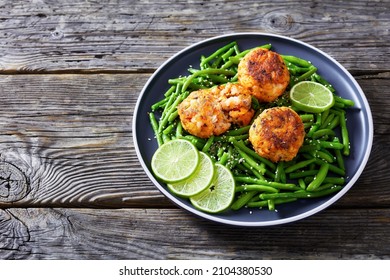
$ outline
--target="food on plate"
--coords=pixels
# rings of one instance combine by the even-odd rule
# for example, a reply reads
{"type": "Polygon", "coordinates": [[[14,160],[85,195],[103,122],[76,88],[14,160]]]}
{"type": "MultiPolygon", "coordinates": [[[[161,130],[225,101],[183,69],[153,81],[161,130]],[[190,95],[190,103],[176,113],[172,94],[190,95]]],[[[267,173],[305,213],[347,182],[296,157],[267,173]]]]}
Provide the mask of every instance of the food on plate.
{"type": "Polygon", "coordinates": [[[295,111],[288,107],[273,107],[263,111],[254,121],[249,131],[249,139],[255,151],[261,156],[275,162],[292,160],[297,154],[303,143],[305,134],[303,122],[300,117],[295,111]]]}
{"type": "Polygon", "coordinates": [[[278,53],[262,48],[256,48],[244,56],[238,65],[238,80],[240,84],[249,89],[253,96],[255,96],[260,102],[271,102],[273,101],[283,94],[290,82],[290,74],[287,67],[284,62],[283,58],[278,53]]]}
{"type": "Polygon", "coordinates": [[[178,107],[178,112],[183,128],[191,134],[201,138],[208,138],[214,135],[219,135],[224,133],[230,128],[232,124],[236,124],[242,126],[248,125],[252,119],[254,112],[251,106],[251,98],[250,94],[246,92],[244,88],[238,84],[232,83],[227,83],[207,89],[202,89],[192,92],[178,107]]]}
{"type": "MultiPolygon", "coordinates": [[[[298,199],[311,199],[336,193],[344,187],[348,173],[343,159],[351,153],[347,125],[346,110],[354,105],[353,101],[338,96],[335,89],[317,72],[317,68],[308,61],[291,55],[282,55],[270,50],[270,44],[241,51],[236,42],[231,42],[208,56],[200,56],[199,69],[189,68],[189,76],[182,76],[167,80],[171,86],[166,92],[163,99],[152,105],[149,117],[159,147],[156,152],[160,159],[151,164],[160,174],[159,179],[168,184],[166,188],[174,194],[190,201],[195,208],[208,213],[216,213],[227,209],[238,210],[244,208],[265,208],[269,210],[277,210],[276,205],[289,203],[298,199]],[[166,144],[178,140],[186,140],[201,154],[212,160],[216,173],[211,184],[195,171],[185,179],[174,182],[179,176],[171,173],[178,167],[181,177],[189,175],[184,171],[199,164],[195,161],[183,168],[171,159],[183,153],[174,148],[168,153],[161,153],[166,144]],[[223,178],[223,184],[214,178],[223,178]]],[[[186,161],[185,157],[180,161],[186,161]]]]}

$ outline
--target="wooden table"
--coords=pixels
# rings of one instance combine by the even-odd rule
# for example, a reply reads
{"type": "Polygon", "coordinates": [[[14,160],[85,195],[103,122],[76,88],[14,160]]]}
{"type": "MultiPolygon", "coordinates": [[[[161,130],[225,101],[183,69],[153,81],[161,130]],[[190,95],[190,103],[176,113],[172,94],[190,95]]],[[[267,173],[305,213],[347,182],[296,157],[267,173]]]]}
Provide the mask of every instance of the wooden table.
{"type": "Polygon", "coordinates": [[[0,228],[0,258],[5,259],[306,259],[390,259],[390,174],[389,170],[390,116],[390,1],[268,1],[148,1],[1,1],[0,6],[0,228]],[[278,226],[257,228],[241,228],[221,225],[198,218],[177,207],[162,195],[146,176],[137,158],[133,143],[132,120],[135,104],[142,88],[150,76],[165,60],[189,45],[214,36],[237,32],[263,32],[283,35],[304,41],[328,53],[349,70],[363,89],[371,106],[375,127],[372,154],[362,175],[354,187],[330,208],[298,222],[278,226]]]}

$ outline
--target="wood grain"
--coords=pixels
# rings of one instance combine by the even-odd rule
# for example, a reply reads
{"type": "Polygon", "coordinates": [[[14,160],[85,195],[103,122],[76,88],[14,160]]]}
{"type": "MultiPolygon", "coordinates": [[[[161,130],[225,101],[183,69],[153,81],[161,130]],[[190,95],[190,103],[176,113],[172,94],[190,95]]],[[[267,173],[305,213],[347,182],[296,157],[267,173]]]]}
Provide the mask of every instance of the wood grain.
{"type": "Polygon", "coordinates": [[[65,259],[280,259],[280,255],[287,259],[383,259],[390,258],[390,210],[365,209],[337,211],[330,209],[297,223],[264,228],[241,228],[221,225],[200,219],[181,210],[171,209],[129,209],[113,210],[91,209],[53,209],[43,208],[26,209],[15,208],[0,211],[0,236],[12,235],[13,238],[0,238],[0,258],[17,259],[23,258],[36,259],[46,258],[65,259]]]}
{"type": "Polygon", "coordinates": [[[0,1],[1,12],[0,20],[0,70],[7,73],[23,72],[83,72],[106,71],[127,72],[152,71],[168,58],[185,47],[204,39],[223,34],[241,32],[261,32],[279,34],[302,40],[319,48],[333,56],[349,70],[361,72],[374,71],[380,72],[388,69],[390,45],[388,41],[390,20],[390,5],[388,1],[354,1],[353,5],[345,1],[294,1],[278,0],[270,2],[248,1],[191,1],[68,1],[59,2],[45,1],[35,1],[33,5],[23,1],[0,1]]]}
{"type": "Polygon", "coordinates": [[[390,259],[390,172],[390,121],[389,90],[390,86],[389,51],[390,2],[385,0],[372,1],[358,0],[351,3],[347,1],[276,0],[271,2],[218,0],[214,1],[137,1],[131,0],[73,1],[10,1],[0,0],[0,259],[390,259]],[[137,158],[133,141],[132,123],[136,101],[146,81],[164,61],[185,47],[211,37],[235,32],[263,32],[284,35],[304,41],[328,53],[349,70],[362,88],[370,104],[374,122],[374,141],[370,158],[360,178],[349,192],[328,209],[296,223],[264,228],[241,228],[221,225],[198,218],[175,206],[156,189],[146,175],[137,158]]]}

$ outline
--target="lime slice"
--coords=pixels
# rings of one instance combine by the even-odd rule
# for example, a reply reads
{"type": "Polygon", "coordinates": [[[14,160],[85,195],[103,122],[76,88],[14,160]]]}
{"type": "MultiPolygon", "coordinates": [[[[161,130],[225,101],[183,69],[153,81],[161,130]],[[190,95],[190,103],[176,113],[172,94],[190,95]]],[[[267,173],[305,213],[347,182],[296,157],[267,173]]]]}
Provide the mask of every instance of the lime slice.
{"type": "Polygon", "coordinates": [[[188,178],[182,181],[176,183],[172,183],[167,185],[169,189],[175,194],[179,196],[185,197],[189,197],[195,195],[199,193],[208,187],[211,183],[213,179],[214,175],[214,164],[210,157],[203,152],[199,152],[200,157],[200,161],[197,168],[193,174],[188,178]]]}
{"type": "Polygon", "coordinates": [[[152,158],[151,167],[155,175],[160,179],[165,182],[171,183],[181,181],[191,176],[195,171],[198,165],[199,161],[199,153],[196,147],[190,142],[186,140],[182,139],[176,139],[167,142],[162,145],[157,149],[152,158]]]}
{"type": "Polygon", "coordinates": [[[324,111],[330,108],[334,105],[334,97],[332,92],[328,88],[321,84],[316,82],[308,81],[302,81],[293,86],[290,91],[290,98],[293,105],[297,108],[303,111],[313,113],[319,113],[324,111]]]}
{"type": "Polygon", "coordinates": [[[215,164],[216,172],[214,179],[210,186],[203,191],[196,195],[191,197],[190,198],[191,203],[198,209],[205,212],[211,213],[215,213],[220,212],[228,208],[231,204],[233,200],[235,191],[235,181],[231,172],[229,169],[219,163],[215,164]]]}

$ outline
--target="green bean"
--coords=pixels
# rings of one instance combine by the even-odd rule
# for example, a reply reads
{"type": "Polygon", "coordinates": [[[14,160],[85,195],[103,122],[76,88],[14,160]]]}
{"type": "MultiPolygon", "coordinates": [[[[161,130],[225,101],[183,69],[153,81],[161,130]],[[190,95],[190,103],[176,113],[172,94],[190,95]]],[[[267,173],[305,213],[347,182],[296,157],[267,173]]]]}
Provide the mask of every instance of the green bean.
{"type": "Polygon", "coordinates": [[[340,117],[337,115],[335,115],[335,116],[331,122],[332,123],[328,124],[327,128],[332,130],[337,127],[340,123],[340,117]]]}
{"type": "Polygon", "coordinates": [[[320,130],[325,128],[329,125],[330,125],[331,122],[335,116],[335,114],[331,113],[332,114],[327,114],[329,115],[325,118],[327,119],[324,119],[320,127],[319,128],[320,130]]]}
{"type": "Polygon", "coordinates": [[[335,102],[332,108],[334,109],[338,108],[336,109],[343,109],[347,106],[346,105],[340,102],[335,102]]]}
{"type": "Polygon", "coordinates": [[[275,178],[273,179],[277,182],[287,183],[286,182],[286,172],[284,168],[284,162],[282,161],[280,161],[277,165],[275,173],[275,178]]]}
{"type": "Polygon", "coordinates": [[[327,150],[321,149],[323,150],[318,150],[315,152],[315,156],[320,158],[325,161],[329,163],[333,163],[334,161],[334,156],[327,152],[325,151],[327,150]]]}
{"type": "Polygon", "coordinates": [[[340,150],[344,148],[344,144],[335,142],[323,141],[319,141],[320,146],[324,148],[333,149],[340,149],[340,150]]]}
{"type": "Polygon", "coordinates": [[[300,117],[303,123],[304,122],[313,122],[314,120],[314,115],[312,114],[303,114],[301,115],[300,116],[300,117]]]}
{"type": "Polygon", "coordinates": [[[164,94],[165,97],[168,97],[175,91],[176,87],[177,86],[171,86],[164,94]]]}
{"type": "Polygon", "coordinates": [[[175,101],[180,94],[181,89],[181,85],[178,85],[173,87],[175,90],[175,92],[172,92],[169,96],[169,98],[165,105],[161,115],[161,119],[164,118],[168,111],[171,107],[171,106],[175,101]]]}
{"type": "Polygon", "coordinates": [[[343,147],[343,153],[346,157],[347,156],[350,154],[350,146],[348,129],[346,123],[346,121],[345,112],[342,112],[340,118],[340,122],[341,132],[343,147]]]}
{"type": "Polygon", "coordinates": [[[236,73],[234,71],[230,70],[218,69],[209,68],[207,69],[200,70],[196,72],[188,77],[183,85],[182,91],[185,91],[191,83],[193,80],[195,78],[201,75],[218,74],[220,74],[228,76],[234,76],[236,73]]]}
{"type": "Polygon", "coordinates": [[[326,136],[333,136],[331,137],[335,136],[335,134],[334,130],[327,128],[322,128],[324,129],[320,129],[316,131],[312,134],[312,138],[315,139],[320,138],[326,136]]]}
{"type": "Polygon", "coordinates": [[[240,155],[244,160],[247,163],[253,168],[261,174],[264,175],[265,171],[265,167],[263,165],[259,164],[249,155],[239,148],[236,147],[236,149],[240,155]]]}
{"type": "Polygon", "coordinates": [[[345,169],[339,168],[341,167],[336,166],[333,164],[329,164],[329,171],[330,171],[341,176],[345,176],[346,174],[345,169]]]}
{"type": "Polygon", "coordinates": [[[233,47],[235,51],[236,55],[240,54],[241,52],[237,44],[233,46],[233,47]]]}
{"type": "Polygon", "coordinates": [[[224,63],[220,68],[221,69],[228,69],[235,64],[239,64],[238,63],[234,63],[234,62],[230,57],[229,60],[224,63]]]}
{"type": "Polygon", "coordinates": [[[251,184],[256,184],[273,187],[280,190],[296,190],[300,189],[296,184],[290,183],[281,183],[272,181],[268,181],[263,179],[259,179],[247,176],[236,176],[234,177],[236,182],[239,182],[251,184]]]}
{"type": "Polygon", "coordinates": [[[178,110],[176,109],[174,109],[171,113],[168,118],[168,122],[170,123],[174,121],[178,116],[178,110]]]}
{"type": "Polygon", "coordinates": [[[234,210],[238,210],[240,209],[248,203],[252,198],[258,194],[258,192],[256,191],[249,191],[251,192],[244,193],[240,196],[235,201],[231,206],[231,209],[234,210]]]}
{"type": "Polygon", "coordinates": [[[269,199],[268,201],[267,199],[268,210],[270,211],[274,211],[275,209],[275,203],[273,199],[269,199]]]}
{"type": "Polygon", "coordinates": [[[210,74],[212,75],[208,75],[209,80],[207,80],[213,84],[211,85],[215,84],[218,84],[225,83],[229,82],[229,79],[225,77],[218,75],[210,74]]]}
{"type": "Polygon", "coordinates": [[[329,168],[329,164],[327,163],[325,163],[321,165],[319,170],[314,179],[307,187],[306,190],[310,191],[314,190],[320,186],[322,184],[328,173],[329,168]]]}
{"type": "Polygon", "coordinates": [[[307,187],[303,179],[301,177],[299,180],[298,178],[298,183],[300,187],[304,190],[306,190],[306,186],[307,187]]]}
{"type": "Polygon", "coordinates": [[[164,130],[166,125],[169,121],[169,119],[173,113],[177,110],[176,108],[179,103],[184,99],[184,96],[180,95],[181,98],[177,98],[172,104],[169,109],[167,107],[167,110],[164,110],[165,114],[163,114],[162,118],[160,121],[159,128],[159,132],[162,132],[163,128],[164,130]]]}
{"type": "MultiPolygon", "coordinates": [[[[332,177],[328,176],[324,179],[323,183],[331,183],[335,185],[343,185],[345,183],[345,179],[342,177],[332,177]]],[[[309,184],[311,182],[315,179],[315,177],[311,177],[309,176],[304,178],[305,182],[305,183],[309,184]]]]}
{"type": "Polygon", "coordinates": [[[313,124],[308,122],[304,122],[303,125],[305,130],[312,127],[313,124]]]}
{"type": "Polygon", "coordinates": [[[312,137],[313,133],[318,130],[322,123],[322,114],[318,114],[316,115],[317,117],[316,122],[311,128],[307,134],[308,137],[312,137]]]}
{"type": "Polygon", "coordinates": [[[261,48],[270,50],[272,46],[271,44],[266,44],[261,46],[252,48],[241,52],[235,56],[229,58],[230,61],[234,64],[238,64],[243,57],[251,51],[255,49],[261,48]]]}
{"type": "Polygon", "coordinates": [[[223,165],[225,165],[229,159],[229,154],[228,152],[224,152],[220,158],[218,162],[223,165]]]}
{"type": "MultiPolygon", "coordinates": [[[[262,201],[257,201],[249,202],[247,203],[247,207],[252,208],[260,208],[268,206],[268,200],[260,200],[262,201]]],[[[291,197],[287,198],[277,198],[273,199],[275,205],[289,203],[297,200],[297,198],[291,197]]]]}
{"type": "Polygon", "coordinates": [[[335,102],[341,103],[345,105],[347,107],[353,107],[355,103],[354,102],[353,100],[343,98],[337,95],[334,95],[335,102]]]}
{"type": "Polygon", "coordinates": [[[319,149],[320,149],[320,144],[318,143],[311,143],[309,144],[303,144],[299,150],[299,153],[314,152],[319,149]]]}
{"type": "Polygon", "coordinates": [[[248,163],[244,161],[241,163],[244,167],[245,165],[246,170],[250,171],[250,172],[258,178],[262,180],[266,180],[265,179],[264,175],[254,168],[248,163]]]}
{"type": "Polygon", "coordinates": [[[226,135],[216,136],[215,137],[215,141],[230,142],[231,142],[231,139],[235,139],[237,141],[247,140],[249,136],[249,134],[244,134],[233,136],[229,136],[225,134],[226,135]]]}
{"type": "Polygon", "coordinates": [[[155,117],[154,113],[150,112],[149,114],[149,118],[152,128],[154,132],[155,137],[156,135],[156,139],[159,147],[160,146],[161,146],[163,142],[161,136],[159,132],[158,123],[155,117]]]}
{"type": "Polygon", "coordinates": [[[330,109],[329,109],[327,110],[326,110],[320,113],[321,115],[321,122],[320,126],[322,126],[325,122],[325,121],[330,113],[330,109]]]}
{"type": "Polygon", "coordinates": [[[326,196],[339,191],[342,189],[342,186],[334,186],[334,187],[323,190],[322,191],[312,192],[301,190],[294,192],[275,193],[269,194],[259,194],[260,198],[264,200],[282,198],[316,198],[326,196]]]}
{"type": "Polygon", "coordinates": [[[164,108],[166,105],[169,99],[169,96],[155,103],[151,106],[152,111],[155,111],[160,108],[164,108]]]}
{"type": "Polygon", "coordinates": [[[168,83],[172,85],[174,87],[178,86],[176,85],[181,85],[186,81],[187,77],[180,77],[178,78],[172,78],[168,80],[168,83]]]}
{"type": "Polygon", "coordinates": [[[271,49],[272,45],[273,44],[266,44],[262,45],[256,48],[269,49],[267,50],[271,49]]]}
{"type": "Polygon", "coordinates": [[[303,171],[300,171],[292,173],[289,174],[289,178],[292,179],[304,178],[308,176],[312,176],[317,174],[318,172],[318,170],[307,170],[303,171]]]}
{"type": "Polygon", "coordinates": [[[292,80],[292,85],[296,84],[297,83],[305,80],[309,78],[313,74],[317,71],[317,68],[315,66],[311,66],[308,71],[292,80]]]}
{"type": "Polygon", "coordinates": [[[289,62],[290,61],[284,60],[285,63],[289,72],[294,75],[304,73],[312,69],[309,67],[300,67],[289,62]]]}
{"type": "Polygon", "coordinates": [[[250,125],[246,126],[245,126],[231,130],[230,130],[223,135],[230,136],[237,136],[245,134],[247,134],[250,128],[250,125]]]}
{"type": "Polygon", "coordinates": [[[322,191],[335,187],[335,185],[331,183],[325,183],[327,184],[323,184],[316,189],[312,191],[314,192],[317,192],[322,191]]]}
{"type": "Polygon", "coordinates": [[[183,130],[182,123],[179,121],[176,128],[176,136],[177,138],[182,136],[183,134],[183,130]]]}
{"type": "Polygon", "coordinates": [[[335,92],[335,90],[332,85],[321,76],[317,73],[314,73],[313,76],[315,80],[323,85],[328,88],[331,92],[335,92]]]}
{"type": "Polygon", "coordinates": [[[310,160],[301,161],[285,169],[286,174],[287,173],[290,173],[299,169],[301,169],[305,167],[314,162],[315,162],[315,159],[308,159],[310,160]]]}
{"type": "Polygon", "coordinates": [[[162,142],[162,143],[166,143],[172,139],[168,136],[170,135],[165,134],[161,134],[162,142]]]}
{"type": "Polygon", "coordinates": [[[335,151],[336,160],[338,164],[339,168],[345,171],[345,165],[343,157],[340,150],[335,150],[334,153],[335,151]]]}
{"type": "Polygon", "coordinates": [[[235,45],[236,45],[236,42],[232,42],[220,48],[209,56],[201,60],[201,64],[199,65],[204,65],[206,64],[220,55],[228,50],[235,45]]]}
{"type": "Polygon", "coordinates": [[[205,142],[207,143],[203,146],[202,151],[204,152],[208,152],[211,146],[214,142],[214,135],[213,135],[205,142]]]}
{"type": "Polygon", "coordinates": [[[260,192],[269,192],[273,193],[278,192],[278,189],[269,186],[261,185],[244,185],[240,186],[237,186],[235,190],[237,192],[255,191],[260,192]]]}
{"type": "Polygon", "coordinates": [[[268,201],[266,200],[262,200],[260,201],[248,202],[246,205],[247,207],[252,208],[262,208],[268,206],[268,201]]]}
{"type": "Polygon", "coordinates": [[[341,177],[328,177],[330,176],[326,177],[324,181],[322,182],[325,183],[331,183],[335,185],[343,185],[345,182],[345,178],[341,177]]]}
{"type": "Polygon", "coordinates": [[[233,48],[237,45],[235,44],[233,47],[229,48],[229,50],[225,52],[225,53],[220,56],[224,61],[228,59],[228,58],[232,56],[232,55],[235,51],[235,48],[233,48]]]}
{"type": "Polygon", "coordinates": [[[195,136],[191,135],[186,135],[181,137],[182,139],[186,139],[188,140],[196,146],[198,150],[201,150],[205,144],[206,142],[205,140],[195,136]]]}
{"type": "Polygon", "coordinates": [[[289,62],[295,65],[302,67],[309,67],[313,66],[311,62],[308,61],[298,57],[290,55],[281,55],[281,56],[284,60],[289,62]]]}
{"type": "Polygon", "coordinates": [[[163,130],[163,132],[161,133],[166,134],[170,134],[172,131],[174,127],[174,124],[172,124],[168,126],[163,130]]]}
{"type": "Polygon", "coordinates": [[[276,168],[276,165],[270,161],[264,158],[259,155],[253,150],[247,147],[242,141],[238,141],[233,137],[229,137],[229,142],[230,142],[238,149],[240,149],[254,158],[260,161],[269,167],[273,170],[277,169],[276,168]]]}

